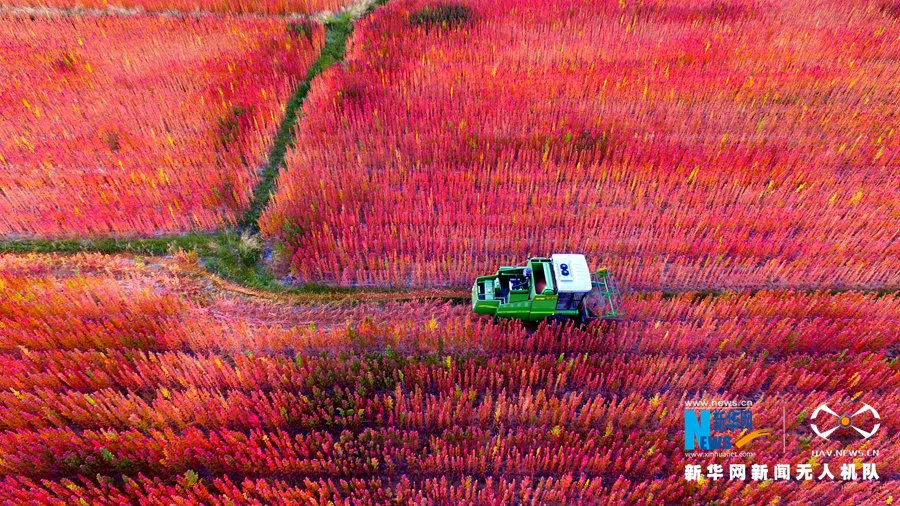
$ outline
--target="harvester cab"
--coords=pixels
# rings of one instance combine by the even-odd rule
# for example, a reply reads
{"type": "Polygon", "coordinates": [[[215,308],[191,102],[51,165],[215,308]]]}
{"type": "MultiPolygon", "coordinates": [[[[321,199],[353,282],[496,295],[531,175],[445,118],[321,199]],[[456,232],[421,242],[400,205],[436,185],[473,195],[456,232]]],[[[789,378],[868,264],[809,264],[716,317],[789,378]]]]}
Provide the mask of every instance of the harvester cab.
{"type": "Polygon", "coordinates": [[[593,280],[584,254],[554,254],[549,258],[532,258],[523,266],[501,266],[495,275],[477,277],[472,289],[472,304],[474,313],[489,315],[499,318],[513,318],[533,322],[549,319],[560,321],[571,319],[584,323],[596,320],[616,320],[624,316],[621,307],[621,296],[611,273],[605,267],[596,272],[593,280]]]}

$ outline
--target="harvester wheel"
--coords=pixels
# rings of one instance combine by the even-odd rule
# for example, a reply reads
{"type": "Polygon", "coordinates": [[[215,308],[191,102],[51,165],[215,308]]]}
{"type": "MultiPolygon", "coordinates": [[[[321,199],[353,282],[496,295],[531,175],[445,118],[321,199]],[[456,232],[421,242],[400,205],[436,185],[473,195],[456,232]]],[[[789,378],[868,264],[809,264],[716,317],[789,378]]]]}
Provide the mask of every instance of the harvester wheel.
{"type": "Polygon", "coordinates": [[[584,310],[583,310],[578,313],[578,315],[576,318],[576,325],[580,327],[581,326],[583,326],[588,323],[588,321],[585,316],[584,310]]]}
{"type": "Polygon", "coordinates": [[[548,326],[557,326],[561,327],[565,325],[569,320],[567,317],[559,315],[552,315],[547,320],[548,326]]]}

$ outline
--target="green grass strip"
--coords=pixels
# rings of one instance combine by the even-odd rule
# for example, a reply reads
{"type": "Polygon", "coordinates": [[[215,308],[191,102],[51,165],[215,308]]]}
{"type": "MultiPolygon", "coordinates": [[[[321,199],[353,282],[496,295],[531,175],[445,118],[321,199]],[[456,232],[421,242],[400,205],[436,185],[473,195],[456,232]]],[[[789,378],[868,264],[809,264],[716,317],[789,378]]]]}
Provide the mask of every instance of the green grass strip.
{"type": "Polygon", "coordinates": [[[189,251],[195,250],[198,244],[214,240],[223,234],[190,233],[181,235],[134,239],[114,238],[70,239],[29,239],[0,241],[0,253],[70,253],[93,252],[108,254],[128,253],[146,255],[166,255],[177,249],[189,251]]]}
{"type": "Polygon", "coordinates": [[[285,166],[284,160],[289,147],[293,148],[295,141],[295,127],[299,117],[299,111],[311,87],[312,80],[323,71],[343,59],[346,51],[347,39],[352,31],[353,19],[349,13],[344,14],[331,18],[325,22],[326,31],[324,47],[319,57],[308,71],[306,80],[300,83],[286,107],[285,115],[279,128],[269,156],[269,162],[265,168],[260,181],[254,190],[250,206],[240,222],[241,227],[255,233],[259,231],[258,221],[271,196],[279,170],[285,166]]]}

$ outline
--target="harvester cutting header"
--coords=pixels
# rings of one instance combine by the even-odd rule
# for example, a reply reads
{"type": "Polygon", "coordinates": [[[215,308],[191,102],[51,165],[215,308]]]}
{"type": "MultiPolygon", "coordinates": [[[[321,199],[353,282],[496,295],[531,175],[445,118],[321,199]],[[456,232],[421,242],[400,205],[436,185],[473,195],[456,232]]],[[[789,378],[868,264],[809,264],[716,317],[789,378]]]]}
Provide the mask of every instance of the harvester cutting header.
{"type": "Polygon", "coordinates": [[[472,289],[472,305],[475,313],[489,315],[499,318],[516,318],[524,321],[535,322],[547,319],[562,321],[573,319],[581,323],[604,319],[620,319],[624,314],[621,309],[621,296],[611,273],[605,268],[599,269],[593,281],[585,256],[580,254],[554,254],[549,258],[532,258],[523,266],[501,266],[495,275],[477,277],[472,289]]]}

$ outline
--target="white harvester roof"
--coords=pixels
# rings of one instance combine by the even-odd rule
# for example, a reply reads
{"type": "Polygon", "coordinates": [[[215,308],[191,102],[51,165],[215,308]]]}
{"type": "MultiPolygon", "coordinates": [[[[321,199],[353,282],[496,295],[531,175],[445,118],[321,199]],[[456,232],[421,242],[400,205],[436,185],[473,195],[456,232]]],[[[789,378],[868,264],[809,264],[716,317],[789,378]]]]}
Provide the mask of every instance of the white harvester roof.
{"type": "Polygon", "coordinates": [[[559,293],[576,293],[589,292],[592,288],[589,268],[584,255],[578,254],[553,254],[551,257],[556,282],[559,293]]]}

